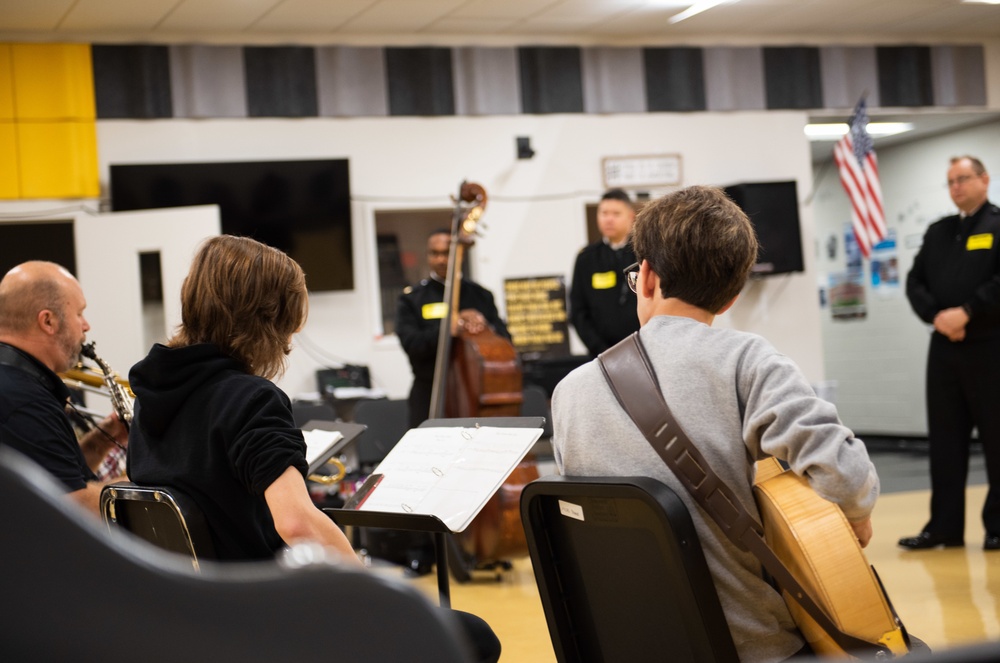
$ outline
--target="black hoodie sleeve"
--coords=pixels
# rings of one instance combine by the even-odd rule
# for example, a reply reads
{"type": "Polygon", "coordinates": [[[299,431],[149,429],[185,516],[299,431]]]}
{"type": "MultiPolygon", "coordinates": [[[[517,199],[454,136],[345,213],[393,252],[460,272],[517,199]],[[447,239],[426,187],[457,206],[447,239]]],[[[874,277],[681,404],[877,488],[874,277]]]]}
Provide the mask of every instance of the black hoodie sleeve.
{"type": "Polygon", "coordinates": [[[227,395],[229,412],[220,413],[236,425],[237,429],[229,442],[228,454],[238,480],[253,494],[260,495],[289,467],[294,467],[305,475],[308,468],[305,457],[305,444],[302,432],[295,426],[289,401],[286,395],[269,381],[248,376],[248,380],[239,386],[248,388],[240,389],[243,393],[230,391],[227,395]]]}

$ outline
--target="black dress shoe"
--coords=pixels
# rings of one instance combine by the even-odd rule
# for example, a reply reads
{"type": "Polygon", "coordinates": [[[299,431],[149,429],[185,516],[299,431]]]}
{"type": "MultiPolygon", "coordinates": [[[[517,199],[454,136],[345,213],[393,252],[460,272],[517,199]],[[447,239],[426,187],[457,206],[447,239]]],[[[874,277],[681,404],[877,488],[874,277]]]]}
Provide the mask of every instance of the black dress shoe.
{"type": "MultiPolygon", "coordinates": [[[[949,547],[959,547],[964,546],[964,541],[960,538],[949,538],[941,537],[925,531],[915,536],[901,538],[898,542],[898,546],[911,550],[928,549],[940,546],[949,547]]],[[[1000,549],[1000,537],[994,537],[997,549],[1000,549]]]]}
{"type": "Polygon", "coordinates": [[[988,534],[985,536],[983,548],[985,550],[1000,550],[1000,535],[988,534]]]}

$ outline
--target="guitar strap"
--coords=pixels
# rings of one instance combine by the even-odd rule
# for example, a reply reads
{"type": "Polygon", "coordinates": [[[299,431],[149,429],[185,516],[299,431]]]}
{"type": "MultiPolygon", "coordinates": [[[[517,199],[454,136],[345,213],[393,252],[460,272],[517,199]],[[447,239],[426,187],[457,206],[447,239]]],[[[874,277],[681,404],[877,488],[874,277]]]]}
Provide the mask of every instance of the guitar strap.
{"type": "Polygon", "coordinates": [[[888,649],[878,644],[868,642],[842,632],[814,600],[766,543],[762,525],[743,506],[732,491],[713,470],[676,421],[662,396],[652,365],[636,332],[598,357],[599,364],[620,405],[632,419],[651,445],[698,503],[715,521],[732,543],[741,550],[753,553],[778,585],[788,592],[842,649],[857,654],[892,655],[888,649]]]}

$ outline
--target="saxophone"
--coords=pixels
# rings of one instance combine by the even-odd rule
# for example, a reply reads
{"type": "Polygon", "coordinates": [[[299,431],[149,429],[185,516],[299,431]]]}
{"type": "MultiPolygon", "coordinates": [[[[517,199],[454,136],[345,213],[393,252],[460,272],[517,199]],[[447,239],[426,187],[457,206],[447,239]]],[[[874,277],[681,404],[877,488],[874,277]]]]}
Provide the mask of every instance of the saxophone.
{"type": "Polygon", "coordinates": [[[133,401],[131,396],[120,382],[118,374],[101,358],[95,353],[95,342],[82,345],[81,354],[95,362],[102,371],[104,383],[109,392],[112,406],[127,429],[130,428],[133,416],[133,401]]]}
{"type": "MultiPolygon", "coordinates": [[[[96,363],[101,370],[105,386],[108,391],[112,406],[127,430],[130,428],[133,417],[133,400],[131,395],[121,383],[118,374],[100,357],[95,353],[95,342],[90,342],[82,346],[81,355],[90,359],[96,363]]],[[[117,444],[110,450],[97,473],[99,480],[107,480],[124,476],[126,467],[126,454],[125,449],[117,444]]]]}

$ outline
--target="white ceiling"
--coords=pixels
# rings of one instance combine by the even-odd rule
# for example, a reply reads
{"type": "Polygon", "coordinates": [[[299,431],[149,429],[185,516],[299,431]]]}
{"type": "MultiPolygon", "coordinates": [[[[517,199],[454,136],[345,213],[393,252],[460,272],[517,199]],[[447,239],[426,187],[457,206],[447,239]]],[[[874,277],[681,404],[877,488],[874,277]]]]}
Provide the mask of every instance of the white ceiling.
{"type": "MultiPolygon", "coordinates": [[[[1000,35],[1000,5],[967,4],[957,0],[746,0],[724,4],[674,25],[667,21],[692,3],[681,0],[0,0],[0,41],[86,41],[90,42],[371,44],[376,45],[484,45],[541,44],[612,45],[695,44],[701,45],[954,43],[996,41],[1000,35]]],[[[872,121],[904,119],[915,123],[917,131],[897,137],[876,139],[879,146],[997,118],[1000,114],[935,112],[893,116],[872,113],[872,121]]],[[[832,148],[830,143],[813,143],[813,159],[827,159],[832,148]]]]}
{"type": "Polygon", "coordinates": [[[964,4],[959,0],[747,0],[721,5],[680,23],[668,24],[668,19],[693,2],[681,0],[0,0],[0,40],[162,41],[352,43],[374,40],[379,43],[526,43],[530,42],[615,43],[650,43],[719,40],[727,43],[773,41],[854,41],[877,36],[881,43],[933,39],[996,38],[1000,33],[1000,5],[964,4]]]}

